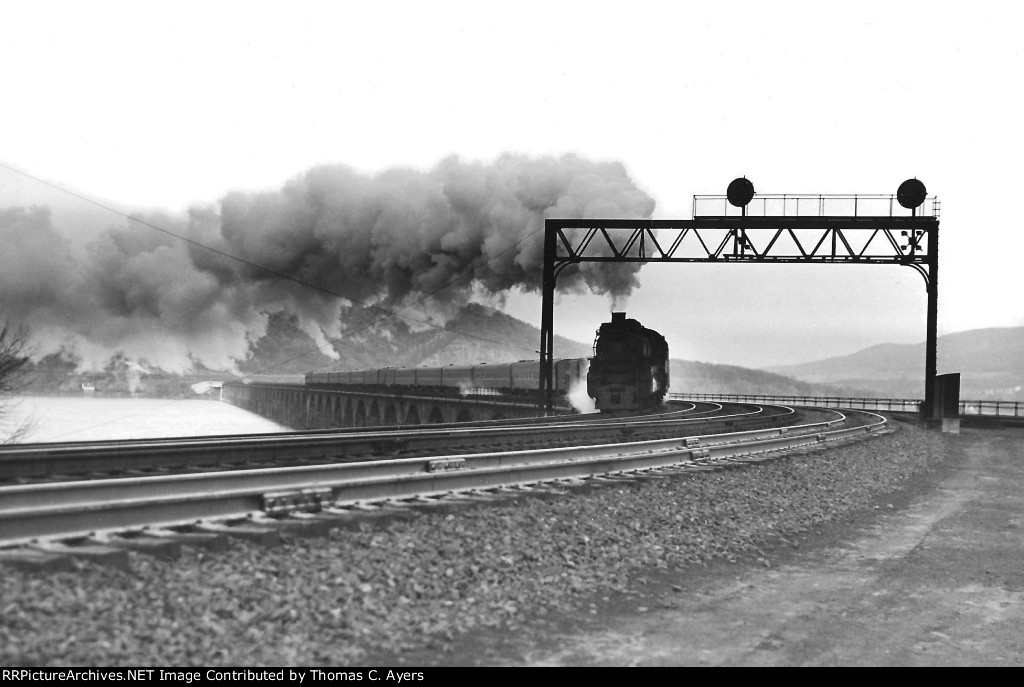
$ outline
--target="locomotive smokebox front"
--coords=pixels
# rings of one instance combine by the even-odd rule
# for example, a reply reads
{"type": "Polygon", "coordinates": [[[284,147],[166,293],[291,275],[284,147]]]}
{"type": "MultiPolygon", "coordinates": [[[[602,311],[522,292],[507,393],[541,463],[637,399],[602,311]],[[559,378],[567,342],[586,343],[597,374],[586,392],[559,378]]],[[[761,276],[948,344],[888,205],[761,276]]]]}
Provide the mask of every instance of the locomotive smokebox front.
{"type": "Polygon", "coordinates": [[[602,324],[597,333],[587,379],[589,396],[594,399],[597,410],[610,413],[647,411],[660,406],[668,387],[668,347],[664,337],[656,331],[644,327],[636,320],[626,318],[625,312],[614,312],[610,322],[602,324]]]}

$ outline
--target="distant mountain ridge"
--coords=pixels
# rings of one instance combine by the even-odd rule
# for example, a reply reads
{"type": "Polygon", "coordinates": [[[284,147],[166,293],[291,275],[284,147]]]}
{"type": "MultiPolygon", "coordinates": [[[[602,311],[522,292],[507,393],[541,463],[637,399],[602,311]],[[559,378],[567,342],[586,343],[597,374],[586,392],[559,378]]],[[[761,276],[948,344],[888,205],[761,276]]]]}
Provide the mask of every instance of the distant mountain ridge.
{"type": "MultiPolygon", "coordinates": [[[[283,312],[270,314],[266,333],[250,342],[248,356],[236,365],[242,374],[302,374],[310,371],[371,369],[389,367],[437,366],[539,360],[539,328],[493,309],[477,304],[464,305],[444,326],[428,326],[394,317],[387,317],[372,309],[352,308],[344,314],[341,329],[349,333],[330,343],[337,357],[328,356],[301,327],[297,316],[283,312]]],[[[815,384],[760,370],[675,359],[670,361],[670,392],[688,394],[744,394],[834,396],[858,395],[840,386],[815,384]]],[[[78,371],[80,361],[64,349],[33,364],[28,389],[31,393],[60,394],[80,394],[82,382],[96,382],[98,392],[127,394],[131,389],[119,371],[127,362],[120,353],[112,357],[106,373],[78,371]]],[[[196,361],[196,368],[188,378],[156,370],[139,378],[141,394],[171,397],[187,394],[189,385],[198,380],[231,378],[229,372],[209,370],[196,361]]],[[[554,358],[591,358],[592,345],[554,336],[554,358]]]]}
{"type": "MultiPolygon", "coordinates": [[[[241,373],[300,374],[311,371],[496,363],[538,359],[540,333],[537,327],[477,303],[461,307],[443,326],[429,326],[358,307],[344,312],[340,329],[350,333],[330,343],[334,356],[327,355],[299,325],[298,316],[282,312],[271,314],[265,335],[251,341],[247,357],[236,365],[241,373]]],[[[670,362],[670,392],[688,394],[753,394],[795,396],[828,396],[900,398],[923,398],[924,344],[880,344],[851,354],[797,365],[777,366],[762,370],[675,359],[670,362]]],[[[938,337],[938,373],[960,372],[962,399],[1024,401],[1024,327],[971,330],[938,337]]],[[[128,393],[130,385],[122,379],[120,353],[112,357],[105,373],[77,371],[80,361],[63,350],[33,364],[26,391],[33,393],[81,394],[81,383],[100,378],[108,392],[128,393]]],[[[222,379],[226,373],[208,370],[196,362],[197,369],[187,378],[156,370],[140,377],[143,393],[169,397],[183,394],[194,379],[222,379]]],[[[593,345],[555,336],[554,353],[555,358],[590,358],[593,345]]]]}
{"type": "MultiPolygon", "coordinates": [[[[961,376],[961,398],[974,399],[1024,400],[1024,327],[975,329],[941,336],[937,339],[937,366],[939,374],[959,372],[961,376]]],[[[823,384],[837,384],[854,389],[863,394],[877,396],[921,398],[924,392],[925,343],[913,344],[883,344],[870,347],[849,355],[830,358],[801,364],[769,367],[766,371],[795,378],[805,382],[823,384]]]]}
{"type": "Polygon", "coordinates": [[[793,396],[836,396],[845,397],[858,396],[857,392],[839,385],[828,385],[801,381],[784,375],[742,367],[672,359],[670,363],[670,393],[697,394],[737,394],[793,396]]]}
{"type": "MultiPolygon", "coordinates": [[[[249,357],[239,363],[239,369],[245,373],[264,372],[275,374],[288,374],[328,370],[351,370],[393,367],[437,366],[508,362],[539,357],[540,329],[486,306],[470,303],[459,310],[456,315],[442,326],[418,325],[396,317],[385,317],[373,310],[352,308],[345,316],[341,329],[352,333],[330,343],[337,358],[329,357],[318,348],[311,337],[300,329],[297,317],[283,313],[271,314],[266,335],[250,344],[249,357]]],[[[557,358],[577,358],[592,356],[592,346],[555,335],[553,355],[557,358]]]]}
{"type": "MultiPolygon", "coordinates": [[[[354,333],[331,344],[339,357],[333,359],[321,352],[309,335],[299,329],[297,317],[282,313],[272,314],[266,335],[251,344],[249,358],[238,365],[242,371],[281,374],[303,373],[308,371],[373,369],[391,366],[398,367],[460,365],[480,363],[502,363],[517,360],[538,360],[540,329],[499,311],[477,304],[467,304],[443,327],[424,327],[418,330],[399,318],[383,318],[375,311],[354,309],[347,313],[343,328],[354,333]]],[[[670,392],[682,393],[760,394],[830,396],[855,394],[839,386],[814,384],[759,370],[675,359],[670,362],[670,392]]],[[[554,358],[588,358],[592,356],[592,345],[554,336],[554,358]]]]}

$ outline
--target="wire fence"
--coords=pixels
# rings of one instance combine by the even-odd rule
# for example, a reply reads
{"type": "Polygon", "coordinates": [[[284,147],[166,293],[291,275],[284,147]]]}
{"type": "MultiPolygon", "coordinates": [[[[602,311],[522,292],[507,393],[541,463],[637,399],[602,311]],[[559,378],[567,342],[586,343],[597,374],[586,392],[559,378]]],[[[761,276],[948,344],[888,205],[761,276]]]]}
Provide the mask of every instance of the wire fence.
{"type": "MultiPolygon", "coordinates": [[[[757,402],[827,407],[918,412],[923,401],[915,399],[797,396],[758,395],[736,394],[698,394],[670,393],[668,397],[672,400],[706,401],[757,402]]],[[[976,400],[960,400],[960,416],[975,416],[979,415],[1013,417],[1024,417],[1024,402],[1016,401],[976,400]]]]}

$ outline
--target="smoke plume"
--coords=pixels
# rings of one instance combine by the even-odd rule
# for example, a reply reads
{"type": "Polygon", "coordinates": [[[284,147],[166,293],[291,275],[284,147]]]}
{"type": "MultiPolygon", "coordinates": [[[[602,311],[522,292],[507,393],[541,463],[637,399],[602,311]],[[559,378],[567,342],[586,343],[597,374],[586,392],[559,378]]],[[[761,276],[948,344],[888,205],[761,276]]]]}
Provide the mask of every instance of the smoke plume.
{"type": "MultiPolygon", "coordinates": [[[[500,297],[511,288],[540,291],[542,273],[544,218],[650,217],[655,202],[634,184],[621,164],[592,162],[578,157],[540,158],[505,154],[490,164],[464,163],[453,156],[426,172],[398,168],[367,176],[342,165],[316,167],[286,183],[280,190],[255,193],[230,192],[216,204],[192,208],[184,218],[150,214],[138,218],[245,261],[240,262],[137,223],[123,223],[106,229],[82,252],[55,227],[46,208],[0,210],[0,300],[5,314],[30,326],[49,349],[73,340],[80,356],[97,361],[116,350],[167,370],[189,369],[195,360],[221,370],[244,358],[250,341],[264,332],[267,313],[284,309],[297,314],[304,330],[320,341],[340,334],[346,328],[338,313],[348,306],[335,295],[390,309],[432,293],[433,305],[460,304],[481,293],[500,297]]],[[[639,264],[587,264],[560,274],[559,290],[587,290],[621,300],[636,286],[639,264]]]]}

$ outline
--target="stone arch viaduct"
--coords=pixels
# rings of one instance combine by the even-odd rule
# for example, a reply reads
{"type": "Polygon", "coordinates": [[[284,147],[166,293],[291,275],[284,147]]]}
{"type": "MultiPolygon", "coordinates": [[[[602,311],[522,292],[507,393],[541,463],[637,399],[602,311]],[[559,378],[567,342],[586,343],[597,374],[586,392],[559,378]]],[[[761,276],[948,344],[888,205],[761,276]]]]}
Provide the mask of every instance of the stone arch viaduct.
{"type": "Polygon", "coordinates": [[[312,387],[251,384],[225,384],[222,389],[222,399],[242,408],[294,429],[312,429],[434,424],[526,417],[537,415],[536,404],[529,401],[488,400],[464,397],[434,397],[421,394],[408,394],[387,388],[331,389],[312,387]]]}

